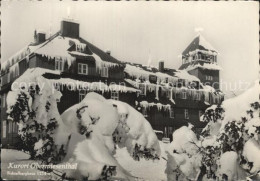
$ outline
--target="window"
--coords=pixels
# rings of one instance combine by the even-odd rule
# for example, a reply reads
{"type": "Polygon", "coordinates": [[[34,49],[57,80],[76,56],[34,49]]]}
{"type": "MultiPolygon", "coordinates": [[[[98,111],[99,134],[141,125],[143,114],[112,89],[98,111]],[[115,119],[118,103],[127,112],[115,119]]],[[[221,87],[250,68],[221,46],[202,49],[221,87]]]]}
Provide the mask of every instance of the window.
{"type": "Polygon", "coordinates": [[[86,94],[86,90],[80,90],[79,93],[79,102],[80,102],[85,98],[86,94]]]}
{"type": "Polygon", "coordinates": [[[8,133],[12,133],[12,122],[10,120],[8,124],[9,130],[8,128],[8,133]]]}
{"type": "Polygon", "coordinates": [[[78,74],[82,74],[87,75],[88,73],[88,65],[86,64],[79,63],[78,66],[78,74]]]}
{"type": "Polygon", "coordinates": [[[210,76],[206,75],[206,80],[210,80],[208,81],[213,80],[213,76],[210,76]]]}
{"type": "Polygon", "coordinates": [[[166,93],[166,97],[170,99],[171,97],[171,90],[167,90],[166,93]]]}
{"type": "Polygon", "coordinates": [[[187,99],[187,93],[185,91],[181,93],[181,98],[183,99],[187,99]]]}
{"type": "Polygon", "coordinates": [[[147,108],[146,107],[142,107],[142,113],[144,117],[148,117],[147,112],[147,108]]]}
{"type": "Polygon", "coordinates": [[[197,93],[195,96],[195,100],[198,100],[199,102],[200,98],[200,93],[197,93]]]}
{"type": "Polygon", "coordinates": [[[108,68],[106,67],[102,67],[101,74],[102,77],[108,77],[108,68]]]}
{"type": "Polygon", "coordinates": [[[58,70],[63,71],[63,61],[60,59],[55,59],[55,70],[58,70]]]}
{"type": "Polygon", "coordinates": [[[188,109],[184,109],[184,117],[185,119],[189,119],[189,116],[188,109]]]}
{"type": "Polygon", "coordinates": [[[19,75],[19,67],[18,65],[15,69],[15,77],[18,77],[19,75]]]}
{"type": "Polygon", "coordinates": [[[117,91],[112,91],[111,94],[111,99],[118,100],[119,100],[119,92],[117,91]]]}
{"type": "Polygon", "coordinates": [[[3,121],[2,124],[3,128],[2,133],[3,138],[6,138],[6,121],[3,121]]]}
{"type": "Polygon", "coordinates": [[[198,54],[198,59],[202,60],[201,59],[201,54],[198,54]]]}
{"type": "Polygon", "coordinates": [[[2,106],[5,107],[6,103],[6,94],[3,94],[2,99],[2,103],[3,101],[2,106]]]}
{"type": "Polygon", "coordinates": [[[203,111],[201,110],[199,110],[199,118],[203,115],[203,111]]]}
{"type": "Polygon", "coordinates": [[[144,84],[139,84],[139,89],[141,90],[140,95],[146,95],[146,85],[144,84]]]}
{"type": "Polygon", "coordinates": [[[174,118],[174,109],[172,107],[170,110],[170,118],[174,118]]]}
{"type": "Polygon", "coordinates": [[[168,127],[168,138],[172,137],[173,129],[173,127],[168,127]]]}
{"type": "Polygon", "coordinates": [[[15,122],[11,123],[13,124],[13,133],[17,133],[18,131],[18,126],[15,122]]]}
{"type": "Polygon", "coordinates": [[[9,84],[10,80],[10,72],[8,72],[7,75],[7,81],[9,84]]]}

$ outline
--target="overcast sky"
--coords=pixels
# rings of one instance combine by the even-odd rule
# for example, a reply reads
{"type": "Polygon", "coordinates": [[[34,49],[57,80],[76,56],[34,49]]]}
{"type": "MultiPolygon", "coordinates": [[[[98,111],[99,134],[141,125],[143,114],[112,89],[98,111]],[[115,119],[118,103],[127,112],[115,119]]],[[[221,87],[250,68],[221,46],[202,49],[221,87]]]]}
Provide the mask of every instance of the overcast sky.
{"type": "Polygon", "coordinates": [[[257,2],[148,2],[99,2],[47,1],[29,1],[4,1],[1,5],[1,14],[2,18],[1,27],[1,47],[2,61],[4,61],[17,51],[33,40],[33,34],[35,29],[40,29],[46,31],[47,35],[53,34],[59,30],[61,19],[69,17],[77,20],[80,24],[80,36],[104,50],[110,50],[113,56],[120,60],[147,64],[150,55],[152,65],[157,66],[159,60],[165,60],[165,67],[174,68],[179,68],[181,61],[178,57],[182,52],[194,38],[197,34],[194,30],[199,27],[205,29],[201,34],[211,43],[220,54],[218,59],[220,64],[224,69],[221,73],[221,79],[225,81],[234,83],[237,80],[253,82],[257,79],[258,74],[259,46],[259,27],[258,23],[259,17],[258,11],[259,5],[257,2]]]}

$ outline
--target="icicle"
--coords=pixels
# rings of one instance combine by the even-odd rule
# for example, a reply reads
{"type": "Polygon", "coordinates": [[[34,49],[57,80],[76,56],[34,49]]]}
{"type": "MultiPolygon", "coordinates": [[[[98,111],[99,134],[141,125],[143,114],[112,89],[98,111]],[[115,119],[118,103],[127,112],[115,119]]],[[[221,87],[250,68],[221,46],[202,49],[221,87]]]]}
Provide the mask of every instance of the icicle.
{"type": "Polygon", "coordinates": [[[159,100],[159,87],[161,86],[157,85],[156,86],[156,98],[154,99],[159,100]]]}
{"type": "Polygon", "coordinates": [[[174,105],[175,103],[175,101],[173,99],[173,89],[171,89],[170,92],[170,100],[174,105]]]}
{"type": "Polygon", "coordinates": [[[162,104],[161,103],[157,103],[158,112],[159,110],[160,112],[162,108],[162,104]]]}

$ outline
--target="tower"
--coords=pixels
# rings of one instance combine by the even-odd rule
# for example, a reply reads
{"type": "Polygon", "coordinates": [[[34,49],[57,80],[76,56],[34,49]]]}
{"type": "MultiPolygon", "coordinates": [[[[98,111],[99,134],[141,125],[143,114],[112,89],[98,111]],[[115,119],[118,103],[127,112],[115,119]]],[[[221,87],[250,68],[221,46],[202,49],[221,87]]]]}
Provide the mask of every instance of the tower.
{"type": "Polygon", "coordinates": [[[212,45],[206,41],[204,37],[200,34],[195,37],[195,38],[182,53],[182,64],[179,69],[184,70],[185,70],[190,74],[195,76],[200,79],[201,82],[205,85],[209,85],[213,87],[217,90],[219,89],[219,72],[221,68],[218,64],[217,59],[218,53],[212,45]]]}

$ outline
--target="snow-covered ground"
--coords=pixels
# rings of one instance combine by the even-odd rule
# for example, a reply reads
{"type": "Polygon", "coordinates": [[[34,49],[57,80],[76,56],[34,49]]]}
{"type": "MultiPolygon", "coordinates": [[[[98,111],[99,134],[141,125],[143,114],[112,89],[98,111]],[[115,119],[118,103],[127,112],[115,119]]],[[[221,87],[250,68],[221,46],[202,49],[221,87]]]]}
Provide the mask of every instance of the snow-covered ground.
{"type": "Polygon", "coordinates": [[[165,173],[166,166],[167,162],[164,158],[168,159],[167,158],[164,151],[168,150],[169,144],[164,143],[160,141],[161,152],[162,152],[160,160],[154,160],[156,161],[150,160],[146,160],[142,159],[139,161],[135,161],[129,154],[126,149],[126,148],[121,149],[117,149],[117,151],[115,157],[118,161],[121,166],[123,167],[133,175],[139,179],[137,180],[141,180],[158,181],[167,180],[167,176],[165,173]]]}
{"type": "MultiPolygon", "coordinates": [[[[142,180],[157,181],[167,180],[167,177],[165,173],[166,165],[166,160],[162,159],[166,157],[165,150],[168,150],[169,144],[164,143],[160,142],[160,145],[162,153],[160,160],[152,161],[154,160],[148,160],[142,159],[139,161],[135,161],[129,154],[126,148],[117,148],[115,156],[116,159],[122,167],[126,170],[138,180],[142,180]]],[[[2,160],[1,167],[1,174],[3,179],[10,180],[17,180],[15,179],[24,180],[34,180],[37,178],[42,180],[46,180],[51,179],[54,175],[53,173],[49,174],[36,169],[26,168],[8,168],[11,162],[14,165],[25,165],[34,163],[38,162],[29,159],[29,155],[21,151],[14,150],[10,149],[2,149],[1,156],[2,160]],[[22,173],[18,175],[8,175],[7,172],[13,172],[20,173],[18,172],[22,173]],[[23,173],[35,173],[36,175],[20,175],[23,173]],[[42,175],[38,175],[41,171],[42,175]]]]}
{"type": "Polygon", "coordinates": [[[1,179],[6,180],[35,180],[36,178],[42,180],[47,180],[51,179],[51,175],[47,173],[34,168],[27,168],[27,165],[30,165],[37,162],[34,161],[29,159],[29,155],[21,151],[14,150],[8,149],[1,149],[1,179]],[[19,167],[21,168],[16,168],[19,167]]]}

